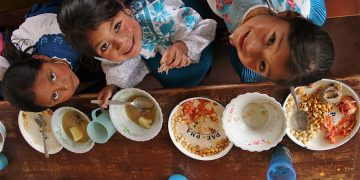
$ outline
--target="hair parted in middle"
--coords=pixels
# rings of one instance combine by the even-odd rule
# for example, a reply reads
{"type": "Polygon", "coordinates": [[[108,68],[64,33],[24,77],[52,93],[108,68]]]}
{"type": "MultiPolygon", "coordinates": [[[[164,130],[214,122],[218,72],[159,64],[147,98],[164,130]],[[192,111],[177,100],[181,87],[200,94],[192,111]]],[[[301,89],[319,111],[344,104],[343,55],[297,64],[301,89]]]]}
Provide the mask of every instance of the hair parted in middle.
{"type": "Polygon", "coordinates": [[[97,54],[90,45],[88,41],[88,32],[97,28],[100,24],[104,22],[109,21],[118,13],[125,8],[125,1],[117,0],[64,0],[60,11],[57,17],[58,22],[61,30],[64,34],[68,42],[77,50],[86,55],[93,56],[98,56],[97,54]]]}

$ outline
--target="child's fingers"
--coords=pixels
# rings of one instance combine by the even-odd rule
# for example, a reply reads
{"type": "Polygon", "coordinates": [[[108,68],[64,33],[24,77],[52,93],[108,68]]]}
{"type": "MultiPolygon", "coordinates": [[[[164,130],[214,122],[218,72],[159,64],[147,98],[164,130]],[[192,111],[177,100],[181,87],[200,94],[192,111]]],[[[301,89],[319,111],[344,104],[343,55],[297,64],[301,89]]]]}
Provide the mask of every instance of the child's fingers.
{"type": "Polygon", "coordinates": [[[182,67],[180,65],[182,61],[182,55],[178,52],[177,54],[176,52],[175,59],[172,63],[171,65],[170,63],[170,67],[174,68],[175,67],[182,67]]]}
{"type": "Polygon", "coordinates": [[[108,104],[107,106],[108,101],[108,97],[107,99],[106,96],[102,93],[103,94],[99,97],[97,98],[100,100],[102,100],[102,102],[99,106],[103,108],[107,108],[108,104]]]}
{"type": "Polygon", "coordinates": [[[168,55],[168,51],[165,51],[165,52],[161,58],[160,63],[161,64],[166,64],[166,62],[168,55]]]}
{"type": "Polygon", "coordinates": [[[167,49],[160,61],[160,64],[166,64],[168,65],[172,63],[174,59],[175,55],[175,52],[173,51],[169,48],[170,49],[167,49]]]}
{"type": "Polygon", "coordinates": [[[102,100],[102,104],[101,102],[100,107],[105,108],[109,107],[108,106],[108,101],[111,95],[111,93],[109,93],[109,90],[106,86],[105,88],[101,90],[98,94],[98,95],[97,99],[102,100]]]}
{"type": "Polygon", "coordinates": [[[190,57],[187,56],[187,61],[185,62],[187,62],[185,66],[189,66],[192,62],[190,57]]]}
{"type": "Polygon", "coordinates": [[[176,52],[172,50],[169,50],[166,62],[167,66],[168,65],[172,64],[176,56],[176,52]]]}
{"type": "Polygon", "coordinates": [[[108,103],[109,97],[107,97],[105,96],[102,100],[102,102],[101,107],[106,109],[107,107],[108,109],[108,103]]]}
{"type": "Polygon", "coordinates": [[[181,63],[179,67],[185,67],[188,63],[188,56],[184,54],[183,53],[181,63]]]}

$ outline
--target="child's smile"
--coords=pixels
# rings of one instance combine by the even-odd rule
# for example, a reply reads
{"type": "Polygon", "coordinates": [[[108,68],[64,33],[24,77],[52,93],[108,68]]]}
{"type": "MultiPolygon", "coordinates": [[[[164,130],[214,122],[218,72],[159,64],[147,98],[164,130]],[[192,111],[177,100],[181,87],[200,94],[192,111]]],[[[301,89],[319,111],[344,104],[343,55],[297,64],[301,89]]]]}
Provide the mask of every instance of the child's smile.
{"type": "Polygon", "coordinates": [[[130,15],[131,12],[127,9],[123,10],[125,11],[121,11],[110,20],[100,24],[95,30],[89,31],[88,35],[89,37],[89,42],[94,49],[97,54],[102,57],[108,60],[115,62],[122,62],[129,59],[136,57],[140,52],[142,44],[142,32],[139,23],[133,18],[130,15]]]}

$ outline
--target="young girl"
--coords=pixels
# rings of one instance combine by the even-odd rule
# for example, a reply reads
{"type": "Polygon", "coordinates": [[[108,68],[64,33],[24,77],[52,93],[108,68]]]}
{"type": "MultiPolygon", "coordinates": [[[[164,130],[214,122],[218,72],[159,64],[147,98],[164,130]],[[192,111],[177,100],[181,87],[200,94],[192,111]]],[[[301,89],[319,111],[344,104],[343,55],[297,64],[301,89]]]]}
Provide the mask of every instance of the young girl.
{"type": "Polygon", "coordinates": [[[238,74],[243,82],[254,82],[269,79],[277,83],[284,84],[297,85],[310,83],[322,78],[331,67],[334,58],[333,45],[328,34],[316,26],[322,26],[326,18],[326,10],[323,0],[271,0],[267,1],[261,0],[207,0],[212,10],[218,15],[224,19],[228,29],[232,34],[230,37],[230,43],[236,48],[231,50],[230,54],[231,60],[238,74]]]}
{"type": "Polygon", "coordinates": [[[3,75],[2,82],[2,91],[4,98],[19,109],[27,111],[40,111],[52,106],[68,100],[73,95],[79,84],[79,80],[72,70],[75,70],[78,66],[80,57],[80,53],[74,50],[65,40],[61,32],[57,23],[56,14],[59,10],[59,3],[55,2],[45,6],[34,5],[30,13],[27,14],[25,22],[21,24],[19,28],[12,33],[11,40],[14,44],[8,43],[5,47],[3,57],[0,58],[1,76],[3,75]]]}
{"type": "Polygon", "coordinates": [[[185,86],[193,86],[198,84],[204,77],[209,69],[211,61],[211,57],[201,57],[202,52],[210,43],[214,39],[216,26],[216,22],[210,19],[202,20],[199,14],[191,8],[185,7],[183,2],[179,0],[137,0],[131,1],[128,5],[129,9],[125,8],[124,4],[116,0],[65,0],[58,16],[59,25],[69,42],[82,53],[93,56],[102,61],[102,66],[106,76],[108,86],[99,95],[99,99],[107,100],[112,94],[115,86],[124,88],[133,86],[142,80],[142,79],[149,71],[161,82],[164,87],[185,86]],[[141,59],[140,55],[145,59],[150,69],[146,65],[141,59]],[[162,54],[161,60],[159,55],[155,56],[158,53],[162,54]],[[148,59],[156,56],[156,59],[148,59]],[[170,69],[172,68],[182,68],[180,69],[170,69]],[[165,71],[166,73],[160,74],[165,71]]]}
{"type": "Polygon", "coordinates": [[[79,79],[72,70],[70,64],[61,59],[51,58],[41,55],[38,56],[25,58],[24,61],[19,62],[14,65],[9,67],[4,76],[3,84],[3,94],[6,100],[8,100],[11,104],[20,109],[26,111],[31,111],[36,112],[45,110],[47,108],[63,102],[71,98],[75,92],[79,84],[79,79]]]}

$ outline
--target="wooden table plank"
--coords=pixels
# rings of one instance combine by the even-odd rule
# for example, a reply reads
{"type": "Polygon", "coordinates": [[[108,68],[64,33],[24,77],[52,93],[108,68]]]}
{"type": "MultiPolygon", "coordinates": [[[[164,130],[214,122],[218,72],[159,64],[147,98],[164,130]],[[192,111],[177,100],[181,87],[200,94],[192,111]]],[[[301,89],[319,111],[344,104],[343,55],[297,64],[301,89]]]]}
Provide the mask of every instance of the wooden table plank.
{"type": "MultiPolygon", "coordinates": [[[[189,97],[202,96],[208,97],[217,101],[224,105],[230,102],[230,100],[240,94],[257,91],[274,97],[282,103],[289,92],[287,88],[275,86],[270,83],[259,83],[257,84],[244,84],[209,86],[181,89],[163,89],[149,91],[159,102],[164,114],[164,123],[159,135],[147,142],[137,142],[129,140],[117,133],[105,144],[96,144],[93,149],[86,153],[82,154],[71,153],[65,149],[47,159],[27,144],[21,134],[17,124],[18,111],[6,101],[0,102],[0,117],[8,132],[3,152],[9,159],[9,166],[0,172],[0,179],[62,179],[66,178],[101,179],[108,177],[116,179],[165,179],[173,173],[180,173],[192,179],[265,179],[271,152],[265,151],[257,153],[245,151],[234,146],[226,156],[213,161],[200,161],[189,158],[178,150],[171,141],[167,128],[167,120],[173,107],[184,99],[189,97]]],[[[359,167],[360,163],[360,136],[358,132],[349,142],[337,148],[327,151],[313,151],[307,150],[293,143],[289,138],[285,137],[282,143],[288,146],[291,150],[294,166],[299,179],[317,179],[321,178],[320,174],[322,171],[327,179],[360,179],[359,167]]],[[[96,98],[96,94],[89,94],[75,97],[63,105],[76,107],[89,115],[92,109],[96,109],[96,105],[90,104],[90,99],[96,98]]],[[[337,80],[341,80],[352,87],[360,95],[360,75],[337,80]]]]}
{"type": "Polygon", "coordinates": [[[327,18],[348,17],[346,16],[356,16],[360,15],[360,1],[358,0],[326,0],[325,3],[327,11],[327,18]]]}

